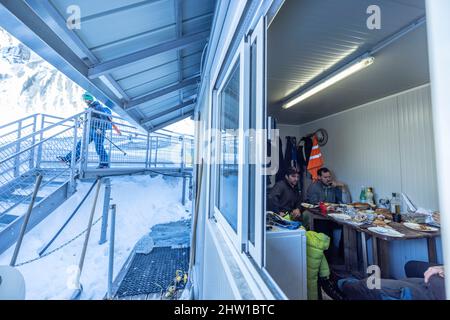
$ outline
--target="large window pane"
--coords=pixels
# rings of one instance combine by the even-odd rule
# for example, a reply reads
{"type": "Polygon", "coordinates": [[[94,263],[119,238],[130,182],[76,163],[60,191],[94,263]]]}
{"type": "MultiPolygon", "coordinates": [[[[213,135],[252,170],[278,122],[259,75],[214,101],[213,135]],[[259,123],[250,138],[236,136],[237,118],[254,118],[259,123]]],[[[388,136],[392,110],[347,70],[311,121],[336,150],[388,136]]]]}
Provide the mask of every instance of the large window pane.
{"type": "Polygon", "coordinates": [[[238,187],[238,154],[239,142],[238,138],[239,120],[240,74],[240,68],[238,63],[234,68],[228,80],[220,94],[219,117],[220,145],[220,156],[217,173],[217,206],[224,217],[235,231],[237,231],[237,209],[238,187]]]}

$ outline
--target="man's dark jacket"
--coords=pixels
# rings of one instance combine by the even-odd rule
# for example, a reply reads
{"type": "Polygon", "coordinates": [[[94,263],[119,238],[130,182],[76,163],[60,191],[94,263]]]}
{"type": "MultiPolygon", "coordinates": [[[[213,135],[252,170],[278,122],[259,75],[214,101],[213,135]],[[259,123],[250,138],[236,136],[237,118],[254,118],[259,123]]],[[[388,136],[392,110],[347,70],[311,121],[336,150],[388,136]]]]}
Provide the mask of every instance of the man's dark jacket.
{"type": "Polygon", "coordinates": [[[300,208],[301,204],[301,198],[298,186],[292,187],[285,178],[284,180],[277,182],[274,187],[270,190],[268,198],[268,209],[276,213],[290,211],[300,208]]]}

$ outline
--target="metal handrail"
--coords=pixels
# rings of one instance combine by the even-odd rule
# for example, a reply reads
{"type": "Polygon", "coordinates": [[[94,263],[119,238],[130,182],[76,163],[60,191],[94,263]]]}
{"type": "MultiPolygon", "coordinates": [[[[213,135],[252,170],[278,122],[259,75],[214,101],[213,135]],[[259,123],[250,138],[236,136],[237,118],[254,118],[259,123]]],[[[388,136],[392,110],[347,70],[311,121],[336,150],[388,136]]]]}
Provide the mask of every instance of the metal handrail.
{"type": "MultiPolygon", "coordinates": [[[[79,119],[86,114],[85,121],[89,121],[89,113],[103,114],[110,117],[110,114],[98,112],[94,110],[87,110],[52,124],[48,127],[43,126],[38,130],[24,137],[19,138],[15,141],[6,144],[0,147],[0,152],[10,148],[16,147],[25,141],[29,143],[32,138],[32,145],[26,147],[1,160],[0,164],[3,164],[14,159],[20,159],[20,155],[36,148],[40,148],[44,143],[74,129],[78,129],[79,125],[79,119]],[[44,139],[43,138],[44,133],[62,127],[66,128],[44,139]],[[68,123],[74,123],[69,125],[68,123]]],[[[147,143],[147,153],[150,155],[145,161],[128,161],[122,162],[123,164],[130,163],[143,163],[147,166],[153,162],[154,165],[158,164],[171,164],[164,159],[158,160],[158,152],[156,149],[154,161],[152,161],[152,155],[148,153],[149,149],[154,147],[154,140],[156,137],[156,148],[159,149],[159,142],[164,141],[169,141],[170,145],[175,145],[179,144],[181,148],[182,156],[181,162],[182,166],[186,166],[188,153],[192,146],[194,139],[189,135],[170,136],[160,132],[146,133],[126,131],[125,129],[124,133],[132,134],[135,143],[147,143]],[[175,140],[180,140],[179,142],[175,140]]],[[[50,117],[56,119],[60,119],[60,117],[50,115],[42,114],[42,123],[45,123],[45,117],[50,117]]],[[[116,123],[119,125],[136,129],[135,127],[122,123],[116,123]]],[[[86,133],[84,133],[81,141],[86,141],[86,133]]],[[[37,118],[38,114],[26,118],[24,119],[37,118]]],[[[18,160],[18,164],[23,164],[28,160],[22,161],[18,160]]],[[[86,159],[86,156],[83,152],[82,159],[86,159]]],[[[173,133],[167,129],[162,131],[173,133]]],[[[86,127],[91,124],[85,122],[86,127]]],[[[42,158],[39,156],[39,164],[42,158]]],[[[138,149],[142,151],[145,147],[138,149]]]]}
{"type": "Polygon", "coordinates": [[[34,117],[40,115],[40,113],[36,113],[38,114],[35,114],[19,119],[6,124],[0,126],[0,129],[2,129],[9,126],[13,125],[22,121],[24,121],[34,117]]]}
{"type": "MultiPolygon", "coordinates": [[[[1,135],[0,138],[0,139],[4,137],[12,134],[17,132],[18,130],[16,129],[14,130],[1,135]]],[[[32,123],[31,123],[25,126],[21,127],[21,130],[24,130],[28,128],[29,127],[30,127],[34,126],[34,122],[32,123]]]]}
{"type": "Polygon", "coordinates": [[[33,145],[22,150],[18,153],[16,153],[6,158],[1,160],[0,163],[1,164],[15,158],[21,154],[30,150],[37,147],[38,146],[53,138],[66,132],[74,128],[75,127],[70,127],[50,137],[46,138],[43,140],[41,140],[33,145]]]}
{"type": "Polygon", "coordinates": [[[48,127],[39,129],[39,130],[17,140],[0,147],[0,151],[11,147],[11,145],[15,145],[31,138],[54,128],[58,126],[63,124],[63,123],[71,120],[76,118],[87,112],[82,112],[75,115],[58,122],[48,127]]]}

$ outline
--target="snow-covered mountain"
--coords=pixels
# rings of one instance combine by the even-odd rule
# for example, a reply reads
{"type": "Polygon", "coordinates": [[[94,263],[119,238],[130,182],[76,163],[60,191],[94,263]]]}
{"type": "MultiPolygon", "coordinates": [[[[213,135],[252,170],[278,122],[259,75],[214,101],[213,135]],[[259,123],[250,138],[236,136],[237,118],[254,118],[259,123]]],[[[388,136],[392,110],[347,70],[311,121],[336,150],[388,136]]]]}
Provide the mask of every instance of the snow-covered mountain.
{"type": "Polygon", "coordinates": [[[0,29],[0,124],[4,124],[34,113],[46,113],[59,116],[64,117],[80,112],[84,109],[84,105],[80,98],[84,90],[36,54],[27,48],[3,29],[0,29]]]}
{"type": "MultiPolygon", "coordinates": [[[[0,125],[5,124],[35,113],[45,113],[63,117],[67,117],[84,110],[85,106],[80,98],[84,90],[35,53],[22,44],[5,30],[0,27],[0,125]]],[[[167,127],[168,130],[186,134],[194,134],[194,121],[186,119],[167,127]]]]}

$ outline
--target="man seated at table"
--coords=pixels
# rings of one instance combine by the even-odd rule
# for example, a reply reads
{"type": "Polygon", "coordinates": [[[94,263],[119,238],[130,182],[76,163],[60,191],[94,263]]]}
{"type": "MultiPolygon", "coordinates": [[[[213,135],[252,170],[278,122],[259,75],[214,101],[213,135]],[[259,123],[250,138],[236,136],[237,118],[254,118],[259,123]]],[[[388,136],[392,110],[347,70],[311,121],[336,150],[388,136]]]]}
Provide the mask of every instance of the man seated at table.
{"type": "Polygon", "coordinates": [[[318,176],[318,180],[312,183],[309,187],[307,191],[307,202],[313,204],[317,204],[321,202],[334,203],[344,203],[343,198],[343,194],[347,192],[345,185],[342,183],[334,180],[330,171],[328,168],[322,167],[317,172],[318,176]]]}
{"type": "Polygon", "coordinates": [[[398,280],[390,279],[381,279],[377,288],[375,279],[365,279],[359,280],[352,278],[343,279],[338,281],[338,286],[345,299],[350,300],[445,300],[445,288],[444,284],[445,274],[443,266],[433,265],[427,262],[415,261],[410,261],[405,266],[405,273],[407,278],[398,280]]]}
{"type": "MultiPolygon", "coordinates": [[[[334,203],[344,203],[343,199],[343,195],[349,196],[348,195],[345,185],[342,183],[334,180],[330,170],[324,167],[317,170],[318,180],[312,183],[307,190],[307,202],[311,204],[317,204],[321,202],[334,203]]],[[[314,225],[314,231],[321,232],[329,236],[331,240],[329,249],[325,251],[325,255],[331,264],[339,264],[339,260],[343,255],[343,250],[342,227],[332,221],[322,220],[317,220],[314,225]]],[[[303,224],[306,228],[310,228],[311,212],[305,211],[302,216],[303,224]]]]}
{"type": "Polygon", "coordinates": [[[286,172],[284,179],[277,182],[274,187],[270,191],[268,197],[268,209],[278,214],[283,217],[297,220],[300,216],[301,199],[300,192],[298,186],[299,176],[299,172],[294,168],[289,168],[286,172]],[[289,216],[286,214],[289,213],[289,216]]]}

